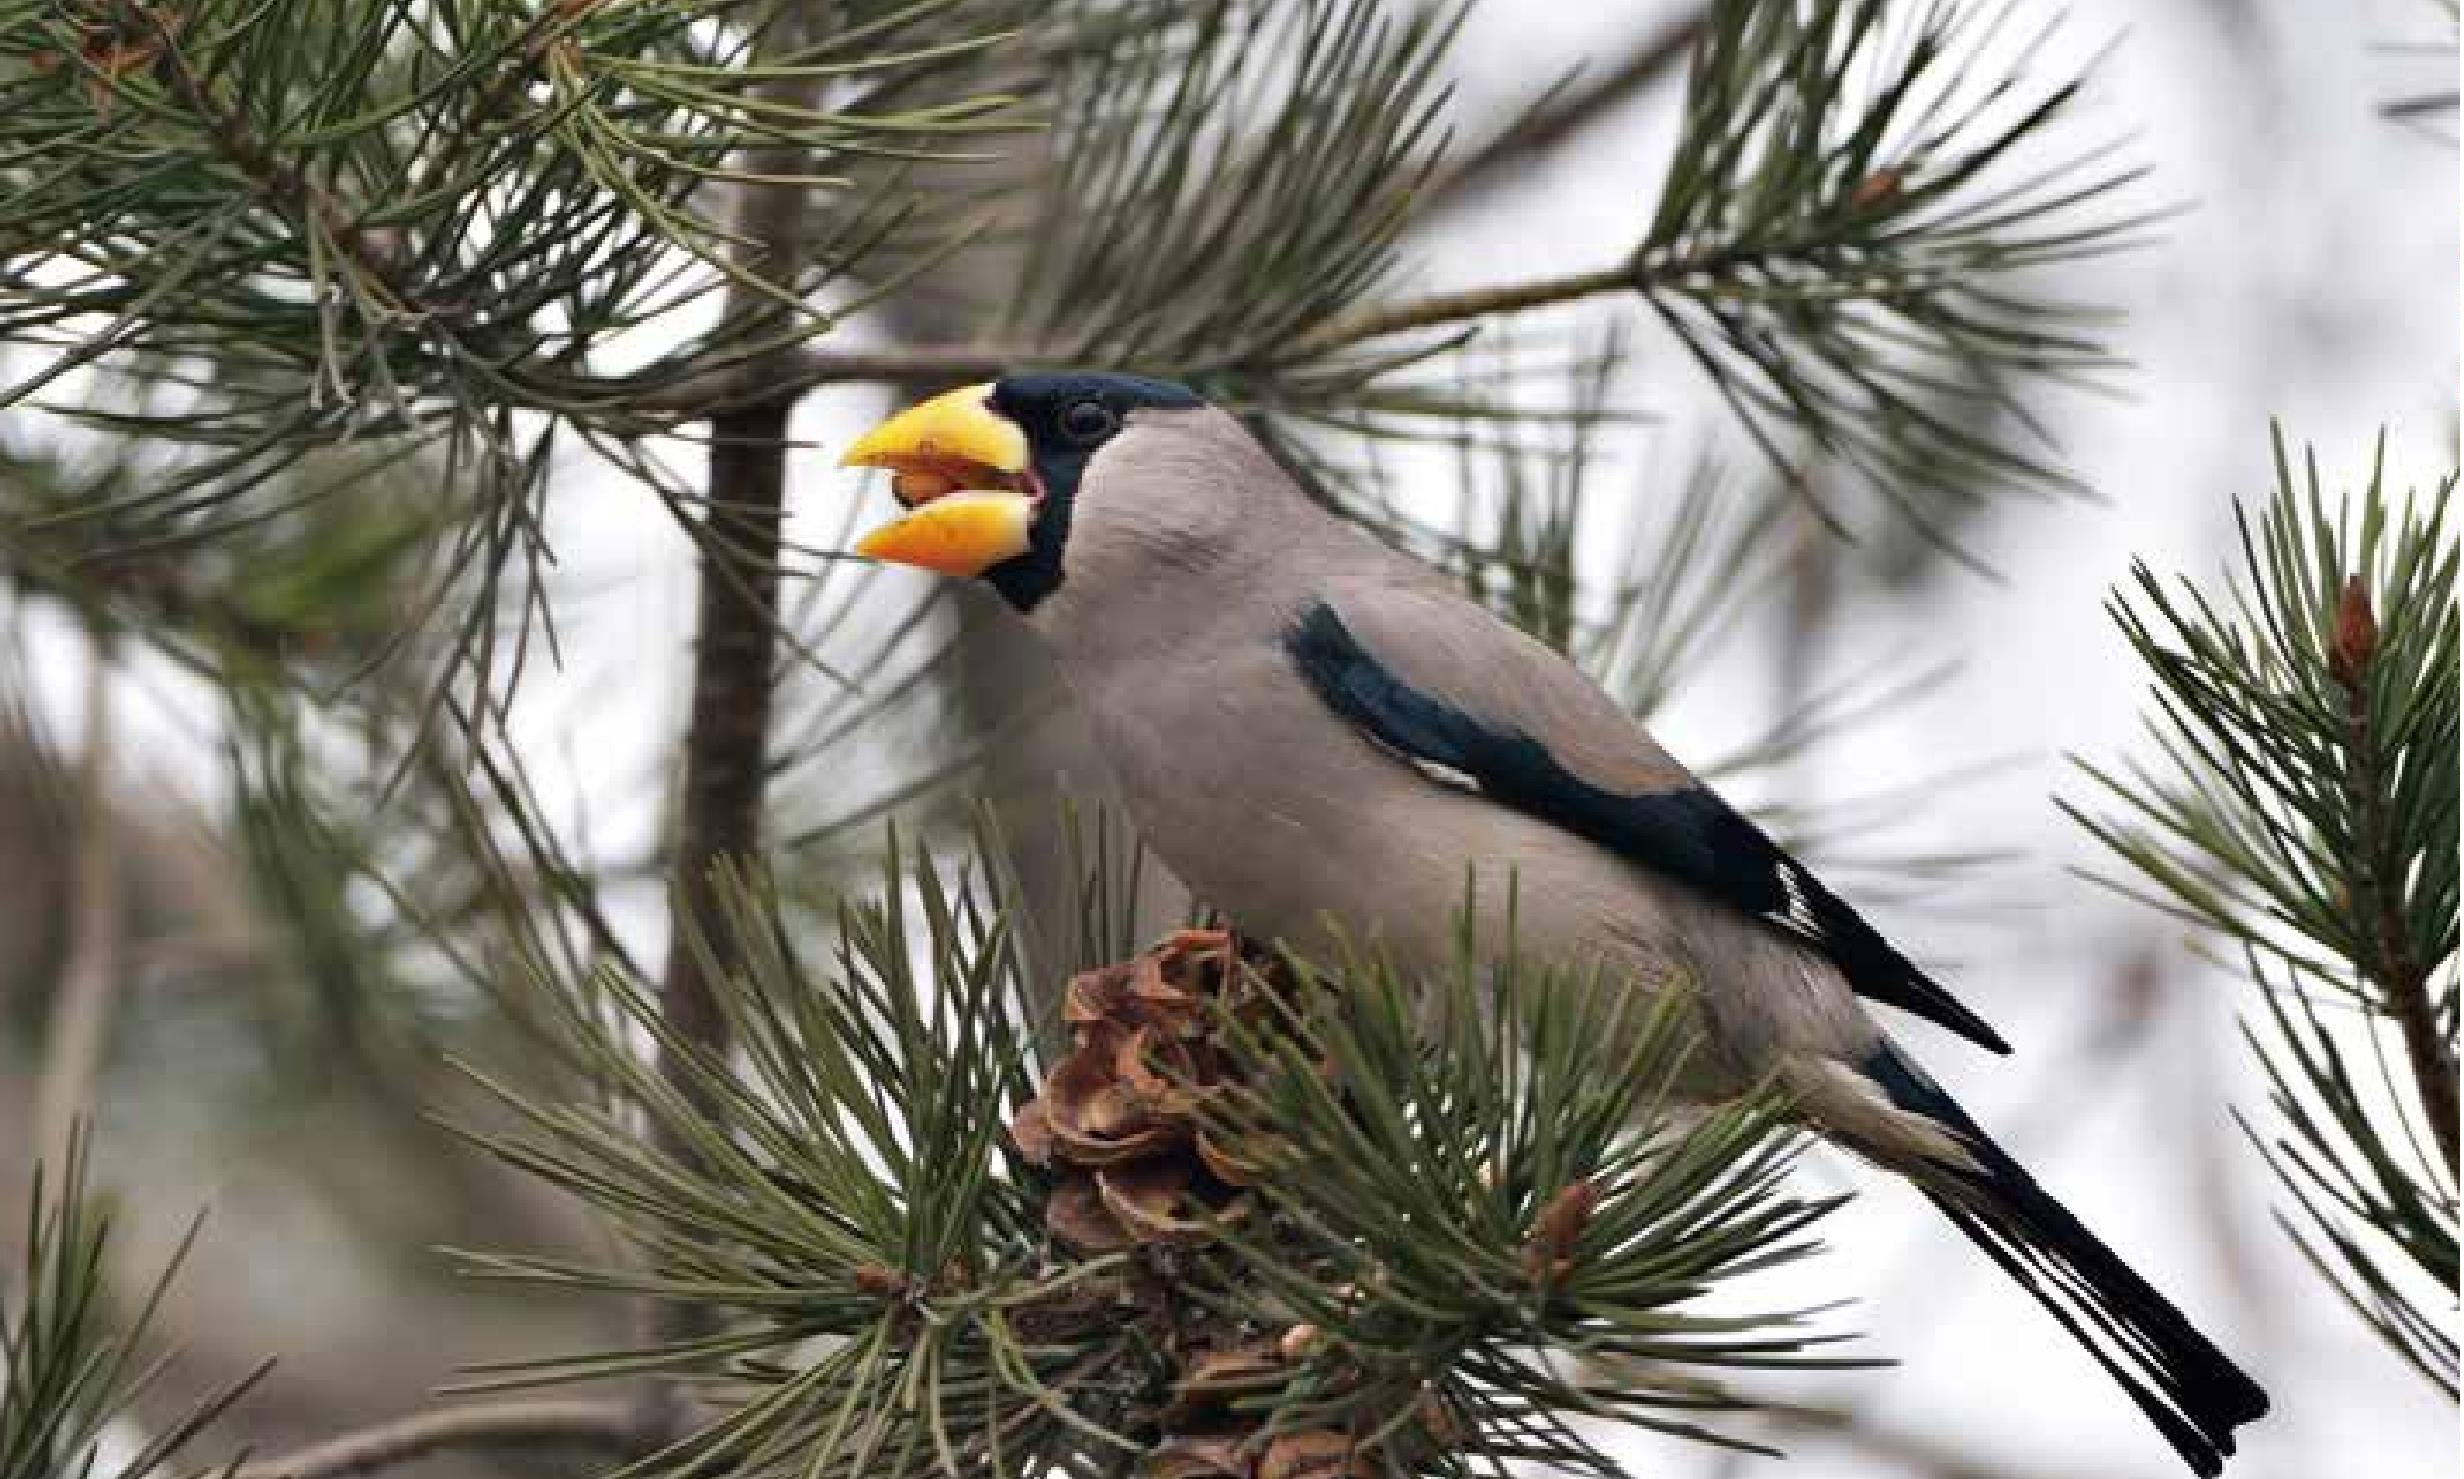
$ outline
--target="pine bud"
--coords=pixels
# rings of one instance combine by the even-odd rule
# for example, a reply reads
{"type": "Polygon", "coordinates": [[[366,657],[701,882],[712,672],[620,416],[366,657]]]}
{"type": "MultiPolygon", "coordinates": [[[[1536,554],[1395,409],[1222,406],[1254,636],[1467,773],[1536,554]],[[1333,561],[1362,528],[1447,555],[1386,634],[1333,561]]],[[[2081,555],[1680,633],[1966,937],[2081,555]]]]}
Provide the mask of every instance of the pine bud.
{"type": "Polygon", "coordinates": [[[856,1268],[853,1278],[858,1289],[869,1296],[882,1299],[905,1299],[912,1291],[912,1283],[904,1273],[879,1264],[865,1263],[856,1268]]]}
{"type": "Polygon", "coordinates": [[[1557,1282],[1571,1270],[1573,1249],[1597,1207],[1601,1196],[1597,1184],[1585,1177],[1566,1186],[1551,1199],[1534,1220],[1531,1235],[1524,1251],[1524,1263],[1535,1283],[1546,1284],[1557,1282]]]}
{"type": "Polygon", "coordinates": [[[1849,199],[1851,209],[1861,211],[1876,208],[1891,202],[1901,193],[1904,183],[1902,173],[1896,169],[1885,168],[1861,179],[1853,189],[1849,199]]]}
{"type": "Polygon", "coordinates": [[[2334,629],[2329,648],[2329,671],[2338,683],[2348,689],[2358,688],[2374,655],[2378,637],[2378,629],[2371,601],[2362,577],[2357,574],[2348,578],[2339,601],[2334,629]]]}

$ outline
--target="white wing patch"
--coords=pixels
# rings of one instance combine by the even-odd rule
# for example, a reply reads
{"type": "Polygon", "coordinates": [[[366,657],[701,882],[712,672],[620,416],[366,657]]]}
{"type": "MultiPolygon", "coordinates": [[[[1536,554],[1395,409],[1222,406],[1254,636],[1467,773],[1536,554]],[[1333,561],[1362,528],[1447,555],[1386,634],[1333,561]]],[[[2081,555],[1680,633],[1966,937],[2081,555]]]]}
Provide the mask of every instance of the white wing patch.
{"type": "Polygon", "coordinates": [[[1823,932],[1811,909],[1806,892],[1806,880],[1802,870],[1792,862],[1782,859],[1774,869],[1785,900],[1782,910],[1765,912],[1764,918],[1806,939],[1819,942],[1823,937],[1823,932]]]}
{"type": "Polygon", "coordinates": [[[1464,770],[1420,755],[1396,745],[1372,731],[1362,730],[1362,734],[1378,749],[1408,765],[1427,779],[1451,789],[1474,795],[1485,794],[1484,789],[1476,777],[1464,770]]]}
{"type": "Polygon", "coordinates": [[[1475,777],[1459,768],[1418,756],[1406,756],[1412,764],[1424,777],[1453,789],[1471,793],[1481,793],[1483,788],[1475,777]]]}

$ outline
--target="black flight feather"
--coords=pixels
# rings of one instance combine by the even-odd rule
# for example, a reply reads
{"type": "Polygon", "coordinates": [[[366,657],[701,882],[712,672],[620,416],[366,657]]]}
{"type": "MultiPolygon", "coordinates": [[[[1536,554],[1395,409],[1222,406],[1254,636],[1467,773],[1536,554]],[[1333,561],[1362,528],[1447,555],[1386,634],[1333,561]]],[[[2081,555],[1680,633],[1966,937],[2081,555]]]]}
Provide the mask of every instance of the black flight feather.
{"type": "Polygon", "coordinates": [[[1358,641],[1332,606],[1319,602],[1293,626],[1284,643],[1299,671],[1327,705],[1377,743],[1419,765],[1458,773],[1490,798],[1683,883],[1805,945],[1834,965],[1857,994],[1912,1013],[2000,1054],[2011,1050],[1993,1028],[1920,970],[1749,820],[1701,786],[1640,796],[1599,789],[1568,772],[1541,742],[1513,728],[1488,723],[1403,681],[1358,641]]]}
{"type": "Polygon", "coordinates": [[[1862,1066],[1893,1104],[1952,1130],[1977,1164],[1974,1170],[1941,1166],[1918,1184],[1955,1225],[2060,1322],[2140,1407],[2197,1474],[2214,1477],[2235,1449],[2233,1429],[2266,1413],[2270,1404],[2263,1390],[2188,1322],[2181,1312],[2118,1257],[1982,1131],[1951,1097],[1887,1042],[1862,1066]]]}

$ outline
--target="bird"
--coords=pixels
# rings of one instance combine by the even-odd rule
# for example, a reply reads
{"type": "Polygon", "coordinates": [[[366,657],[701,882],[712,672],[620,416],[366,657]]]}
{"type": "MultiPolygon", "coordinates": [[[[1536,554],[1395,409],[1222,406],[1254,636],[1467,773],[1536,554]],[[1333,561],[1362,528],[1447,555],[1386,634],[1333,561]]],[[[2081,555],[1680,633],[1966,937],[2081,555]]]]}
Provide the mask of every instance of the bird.
{"type": "Polygon", "coordinates": [[[1875,1015],[1876,1005],[1908,1013],[1999,1055],[2011,1046],[1746,816],[1701,783],[1580,669],[1415,559],[1317,504],[1235,417],[1179,383],[1106,370],[1020,372],[930,397],[895,414],[846,448],[844,466],[887,470],[904,515],[856,541],[855,554],[989,585],[1047,647],[1115,775],[1131,824],[1174,874],[1242,931],[1303,951],[1363,940],[1402,971],[1443,971],[1455,959],[1467,877],[1507,877],[1512,887],[1472,891],[1477,936],[1495,940],[1510,906],[1517,947],[1620,969],[1640,989],[1685,980],[1700,1038],[1683,1092],[1708,1102],[1776,1081],[1812,1130],[1911,1182],[2098,1361],[2196,1474],[2219,1475],[2240,1427],[2268,1410],[2262,1388],[1988,1136],[1875,1015]]]}

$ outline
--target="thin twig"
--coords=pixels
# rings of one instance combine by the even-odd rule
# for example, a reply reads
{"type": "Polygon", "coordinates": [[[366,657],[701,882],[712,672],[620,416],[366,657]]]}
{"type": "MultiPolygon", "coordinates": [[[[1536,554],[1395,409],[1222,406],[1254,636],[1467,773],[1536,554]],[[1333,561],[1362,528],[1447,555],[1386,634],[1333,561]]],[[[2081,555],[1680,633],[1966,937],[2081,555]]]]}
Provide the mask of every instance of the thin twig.
{"type": "MultiPolygon", "coordinates": [[[[995,378],[1021,367],[1053,363],[1052,352],[1033,346],[984,341],[849,351],[809,348],[777,361],[751,363],[688,378],[658,393],[633,397],[633,408],[685,420],[734,415],[740,407],[793,397],[820,385],[842,383],[946,383],[995,378]]],[[[1440,328],[1612,294],[1642,292],[1700,269],[1692,262],[1625,264],[1563,276],[1439,294],[1364,309],[1334,319],[1289,346],[1279,357],[1298,360],[1336,353],[1376,339],[1440,328]]]]}
{"type": "Polygon", "coordinates": [[[1385,306],[1373,305],[1336,318],[1299,340],[1291,349],[1293,357],[1315,357],[1334,353],[1373,340],[1583,300],[1591,297],[1640,291],[1647,281],[1634,265],[1621,264],[1608,268],[1533,281],[1439,294],[1385,306]]]}
{"type": "Polygon", "coordinates": [[[1595,75],[1582,77],[1522,115],[1491,139],[1440,171],[1421,193],[1417,216],[1424,223],[1461,211],[1481,201],[1519,169],[1552,152],[1659,82],[1690,54],[1707,21],[1711,7],[1699,4],[1690,14],[1665,20],[1639,37],[1620,63],[1595,75]]]}
{"type": "Polygon", "coordinates": [[[636,1457],[652,1448],[652,1440],[630,1408],[618,1402],[535,1401],[486,1405],[418,1414],[319,1442],[288,1455],[239,1465],[230,1479],[349,1479],[444,1452],[474,1449],[521,1450],[544,1448],[584,1449],[613,1458],[636,1457]]]}
{"type": "Polygon", "coordinates": [[[39,1155],[65,1157],[73,1124],[91,1111],[123,969],[123,904],[119,832],[108,801],[112,743],[112,666],[110,640],[98,631],[92,639],[85,699],[85,737],[77,775],[76,813],[69,826],[74,858],[68,883],[66,952],[50,1010],[38,1099],[36,1148],[39,1155]]]}

